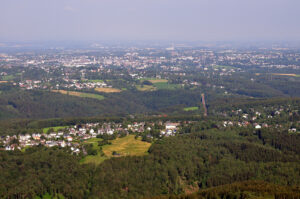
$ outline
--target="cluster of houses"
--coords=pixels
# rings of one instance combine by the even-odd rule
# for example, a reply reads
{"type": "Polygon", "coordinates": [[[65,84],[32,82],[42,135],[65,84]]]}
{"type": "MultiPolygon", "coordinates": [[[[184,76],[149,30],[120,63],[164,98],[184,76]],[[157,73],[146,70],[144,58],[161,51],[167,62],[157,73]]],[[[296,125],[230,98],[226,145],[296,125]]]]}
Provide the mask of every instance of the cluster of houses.
{"type": "MultiPolygon", "coordinates": [[[[88,81],[84,82],[79,82],[79,80],[64,78],[62,79],[66,82],[64,83],[55,85],[56,89],[61,88],[72,88],[78,90],[84,89],[103,88],[110,88],[113,87],[108,85],[104,82],[99,81],[91,82],[88,81]]],[[[29,90],[36,89],[48,89],[49,87],[48,82],[46,82],[39,80],[24,80],[26,81],[19,82],[18,85],[21,88],[29,90]]],[[[14,83],[14,85],[17,85],[17,83],[14,83]]]]}
{"type": "MultiPolygon", "coordinates": [[[[124,133],[128,134],[131,133],[142,133],[146,130],[150,131],[151,127],[149,126],[154,126],[154,123],[150,123],[146,128],[145,122],[134,122],[130,124],[125,125],[121,123],[112,123],[105,123],[101,124],[97,123],[89,123],[67,127],[63,127],[56,131],[53,129],[48,129],[47,132],[41,133],[37,133],[21,135],[17,135],[0,137],[0,150],[14,150],[18,149],[20,150],[27,147],[42,145],[48,147],[52,147],[56,146],[64,148],[65,147],[69,147],[75,153],[79,153],[82,147],[80,145],[81,142],[88,139],[95,138],[100,135],[110,135],[124,133]]],[[[161,136],[168,136],[175,135],[179,125],[179,123],[174,123],[167,122],[165,125],[165,129],[161,130],[161,136]]]]}
{"type": "Polygon", "coordinates": [[[75,126],[63,128],[59,129],[57,132],[51,129],[44,133],[37,133],[21,135],[17,135],[1,137],[0,141],[4,147],[5,150],[13,150],[17,149],[21,150],[22,148],[34,146],[41,145],[48,147],[52,147],[57,146],[64,148],[65,147],[70,147],[73,152],[78,153],[80,152],[80,146],[79,141],[89,139],[97,136],[97,134],[93,128],[99,125],[99,123],[89,123],[84,125],[80,126],[75,125],[75,126]]]}
{"type": "Polygon", "coordinates": [[[161,136],[173,136],[177,133],[178,127],[181,124],[179,123],[175,123],[167,122],[165,125],[165,130],[161,130],[161,136]]]}
{"type": "MultiPolygon", "coordinates": [[[[223,121],[223,127],[235,126],[242,127],[247,127],[251,126],[256,129],[267,128],[272,126],[266,122],[271,121],[272,118],[280,117],[283,113],[286,114],[291,115],[295,112],[297,112],[298,111],[290,108],[290,107],[286,108],[280,107],[262,107],[260,111],[257,110],[253,108],[251,108],[247,110],[238,109],[236,110],[232,110],[230,116],[234,117],[238,117],[238,120],[233,120],[223,121]]],[[[296,127],[292,127],[288,129],[288,132],[293,133],[297,133],[299,129],[295,128],[296,127]]],[[[278,124],[274,126],[278,128],[283,126],[278,124]]],[[[222,115],[228,116],[228,114],[224,114],[222,115]]],[[[300,124],[300,120],[298,123],[300,124]]]]}
{"type": "Polygon", "coordinates": [[[258,124],[260,123],[251,123],[248,121],[241,121],[243,122],[237,121],[223,121],[223,126],[226,127],[234,126],[243,127],[253,126],[256,129],[261,129],[262,127],[266,128],[270,126],[266,123],[258,124]]]}
{"type": "MultiPolygon", "coordinates": [[[[23,88],[28,90],[37,89],[47,89],[47,86],[42,84],[42,81],[40,80],[26,80],[22,82],[19,82],[18,84],[20,88],[23,88]]],[[[17,85],[15,82],[14,85],[17,85]]]]}
{"type": "Polygon", "coordinates": [[[80,82],[77,80],[73,79],[63,78],[63,79],[66,83],[59,85],[59,84],[55,86],[59,87],[68,88],[73,88],[78,90],[85,89],[102,88],[108,88],[113,87],[108,85],[104,82],[100,81],[92,81],[80,82]]]}
{"type": "MultiPolygon", "coordinates": [[[[56,146],[64,148],[65,147],[69,147],[73,153],[77,154],[84,151],[84,149],[80,143],[91,138],[101,137],[103,135],[125,134],[127,135],[133,133],[139,135],[145,135],[152,138],[151,131],[154,130],[159,133],[159,137],[175,136],[179,132],[179,128],[186,123],[191,123],[191,121],[182,123],[166,122],[158,121],[160,122],[133,122],[124,124],[124,123],[107,122],[103,123],[89,123],[65,127],[55,130],[51,128],[46,130],[48,132],[18,135],[0,137],[0,150],[20,150],[27,147],[42,145],[48,147],[52,147],[56,146]]],[[[258,111],[254,111],[254,114],[247,114],[240,109],[232,112],[239,114],[243,120],[227,120],[222,122],[223,127],[237,126],[242,127],[252,127],[256,129],[267,128],[271,126],[264,122],[255,122],[253,117],[258,117],[262,114],[258,111]]],[[[298,132],[296,128],[293,127],[288,130],[290,133],[294,133],[298,132]]],[[[279,125],[275,128],[283,127],[279,125]]]]}

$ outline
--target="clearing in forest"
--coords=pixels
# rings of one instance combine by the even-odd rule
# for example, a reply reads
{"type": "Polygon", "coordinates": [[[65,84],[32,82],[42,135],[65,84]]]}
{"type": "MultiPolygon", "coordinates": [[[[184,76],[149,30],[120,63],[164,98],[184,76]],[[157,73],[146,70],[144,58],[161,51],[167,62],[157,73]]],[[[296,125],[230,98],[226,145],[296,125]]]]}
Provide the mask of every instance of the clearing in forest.
{"type": "Polygon", "coordinates": [[[5,81],[9,81],[14,79],[15,77],[12,75],[5,75],[7,76],[2,76],[2,80],[5,81]]]}
{"type": "Polygon", "coordinates": [[[154,84],[155,83],[165,83],[169,81],[166,79],[150,79],[147,81],[149,81],[154,84]]]}
{"type": "Polygon", "coordinates": [[[87,80],[88,82],[99,83],[97,82],[103,83],[104,81],[100,79],[95,79],[91,80],[87,80]]]}
{"type": "Polygon", "coordinates": [[[112,88],[95,88],[95,91],[99,92],[110,93],[118,93],[122,91],[120,89],[112,88]]]}
{"type": "Polygon", "coordinates": [[[56,132],[58,132],[56,131],[62,130],[68,127],[69,126],[54,126],[56,127],[51,127],[43,128],[43,133],[47,133],[49,129],[53,129],[55,133],[56,132]]]}
{"type": "Polygon", "coordinates": [[[68,95],[80,97],[92,98],[100,100],[103,100],[104,98],[104,96],[96,94],[90,93],[78,92],[74,91],[58,90],[52,90],[52,92],[55,92],[68,95]]]}
{"type": "Polygon", "coordinates": [[[283,76],[287,76],[296,77],[300,77],[300,75],[295,74],[291,74],[279,73],[272,73],[272,75],[283,76]]]}
{"type": "Polygon", "coordinates": [[[93,144],[93,146],[98,152],[98,154],[93,156],[94,155],[89,155],[84,158],[81,162],[82,163],[93,163],[98,164],[102,163],[105,159],[108,159],[112,157],[129,156],[138,156],[147,155],[149,147],[151,146],[151,143],[141,141],[141,138],[135,139],[135,135],[129,135],[127,136],[122,138],[118,138],[114,140],[111,140],[111,145],[106,145],[102,146],[102,150],[104,154],[104,156],[101,155],[100,150],[100,146],[98,146],[98,141],[102,140],[97,138],[96,138],[88,140],[84,143],[89,144],[93,144]],[[114,150],[118,155],[113,155],[114,150]]]}
{"type": "Polygon", "coordinates": [[[194,111],[199,109],[199,107],[195,107],[197,106],[193,107],[188,107],[184,108],[184,111],[194,111]]]}
{"type": "Polygon", "coordinates": [[[157,88],[151,85],[136,85],[137,90],[142,91],[155,91],[156,89],[157,88]]]}
{"type": "MultiPolygon", "coordinates": [[[[271,73],[271,76],[272,75],[277,76],[281,76],[296,77],[300,77],[300,74],[295,74],[289,73],[291,74],[287,73],[271,73]]],[[[256,76],[262,75],[262,73],[255,73],[256,76]]],[[[270,75],[269,73],[265,73],[268,75],[270,75]]]]}

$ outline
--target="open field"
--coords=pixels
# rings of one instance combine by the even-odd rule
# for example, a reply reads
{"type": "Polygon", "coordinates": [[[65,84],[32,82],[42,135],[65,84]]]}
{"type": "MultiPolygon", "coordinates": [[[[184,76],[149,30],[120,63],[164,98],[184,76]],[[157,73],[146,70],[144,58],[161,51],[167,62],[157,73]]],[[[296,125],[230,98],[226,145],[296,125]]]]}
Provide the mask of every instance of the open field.
{"type": "MultiPolygon", "coordinates": [[[[284,73],[272,73],[272,75],[279,76],[283,76],[296,77],[300,77],[300,74],[294,74],[290,73],[292,74],[284,73]]],[[[264,74],[262,73],[256,73],[254,74],[258,76],[264,74]]]]}
{"type": "Polygon", "coordinates": [[[135,139],[135,135],[131,135],[121,138],[117,138],[116,140],[112,140],[112,145],[107,145],[103,147],[103,151],[107,157],[113,157],[112,152],[115,151],[121,155],[122,156],[132,155],[131,156],[135,155],[139,156],[140,155],[146,155],[148,150],[151,145],[151,143],[141,141],[140,139],[135,139]]]}
{"type": "Polygon", "coordinates": [[[272,75],[283,76],[287,76],[296,77],[300,77],[300,75],[296,74],[291,74],[277,73],[272,73],[272,75]]]}
{"type": "Polygon", "coordinates": [[[12,75],[5,75],[7,76],[2,76],[2,80],[5,81],[9,81],[14,79],[14,76],[12,75]]]}
{"type": "Polygon", "coordinates": [[[95,88],[95,91],[99,92],[110,93],[117,93],[122,91],[120,89],[112,88],[95,88]]]}
{"type": "Polygon", "coordinates": [[[199,107],[188,107],[184,108],[184,111],[194,111],[199,109],[199,107]]]}
{"type": "Polygon", "coordinates": [[[100,100],[103,100],[104,98],[104,96],[96,94],[88,93],[78,92],[74,91],[58,90],[52,90],[52,92],[57,92],[63,94],[75,96],[80,97],[92,98],[100,100]]]}
{"type": "Polygon", "coordinates": [[[182,87],[180,86],[182,85],[176,84],[170,84],[167,82],[160,82],[158,83],[154,83],[154,86],[158,89],[174,90],[182,87]]]}
{"type": "MultiPolygon", "coordinates": [[[[112,152],[115,151],[122,156],[137,156],[146,155],[148,150],[151,145],[150,143],[141,141],[140,139],[135,139],[135,135],[130,135],[125,137],[116,139],[111,141],[112,145],[108,145],[102,146],[102,149],[105,155],[106,156],[102,156],[99,152],[99,148],[98,143],[101,139],[94,138],[94,139],[87,140],[85,143],[89,144],[93,144],[93,145],[98,152],[99,153],[95,156],[90,155],[85,157],[81,162],[82,163],[92,163],[99,164],[103,162],[106,159],[113,157],[112,152]]],[[[120,156],[115,156],[118,157],[120,156]]]]}
{"type": "Polygon", "coordinates": [[[97,83],[98,82],[103,83],[104,81],[99,79],[95,79],[93,80],[87,80],[88,82],[92,82],[97,83]]]}
{"type": "Polygon", "coordinates": [[[163,79],[149,78],[144,78],[142,79],[141,80],[141,81],[145,81],[146,80],[152,83],[164,83],[169,81],[167,79],[163,79]]]}
{"type": "Polygon", "coordinates": [[[173,90],[180,88],[181,88],[181,85],[177,84],[170,84],[166,81],[168,80],[163,80],[165,81],[155,81],[157,82],[152,84],[154,85],[146,85],[140,86],[142,85],[136,85],[136,88],[140,91],[154,91],[158,89],[173,90]]]}
{"type": "Polygon", "coordinates": [[[67,128],[69,126],[57,126],[55,127],[51,127],[43,128],[43,133],[47,133],[48,130],[52,128],[53,128],[55,132],[56,132],[61,129],[67,128]]]}
{"type": "Polygon", "coordinates": [[[155,83],[165,83],[169,81],[165,79],[149,79],[151,80],[147,80],[154,84],[155,83]]]}
{"type": "Polygon", "coordinates": [[[140,86],[142,85],[136,85],[137,90],[142,91],[155,91],[156,89],[157,88],[151,85],[146,85],[140,86]]]}

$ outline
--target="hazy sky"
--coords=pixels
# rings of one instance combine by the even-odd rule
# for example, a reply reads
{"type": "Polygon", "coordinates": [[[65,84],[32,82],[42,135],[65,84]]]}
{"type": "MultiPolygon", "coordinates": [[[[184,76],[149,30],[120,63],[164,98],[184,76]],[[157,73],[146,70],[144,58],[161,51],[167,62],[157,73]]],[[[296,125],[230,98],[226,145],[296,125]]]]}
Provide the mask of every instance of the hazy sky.
{"type": "Polygon", "coordinates": [[[300,40],[300,0],[0,0],[0,41],[47,41],[76,40],[80,41],[91,40],[182,40],[214,41],[241,40],[245,41],[254,40],[300,40]]]}

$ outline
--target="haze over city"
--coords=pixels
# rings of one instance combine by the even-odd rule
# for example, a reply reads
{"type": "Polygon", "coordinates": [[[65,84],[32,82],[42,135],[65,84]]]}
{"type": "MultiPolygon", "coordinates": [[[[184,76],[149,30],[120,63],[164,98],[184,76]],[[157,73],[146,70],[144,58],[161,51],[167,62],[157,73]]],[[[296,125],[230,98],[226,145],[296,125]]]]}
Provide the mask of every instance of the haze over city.
{"type": "Polygon", "coordinates": [[[0,199],[211,199],[256,199],[260,198],[275,199],[300,199],[300,0],[0,0],[0,199]]]}
{"type": "Polygon", "coordinates": [[[153,40],[218,41],[296,41],[300,40],[299,12],[300,1],[296,0],[189,0],[182,1],[178,0],[46,0],[42,1],[36,0],[17,1],[13,0],[0,0],[0,41],[4,42],[11,41],[63,41],[67,40],[78,41],[105,40],[153,40]]]}

